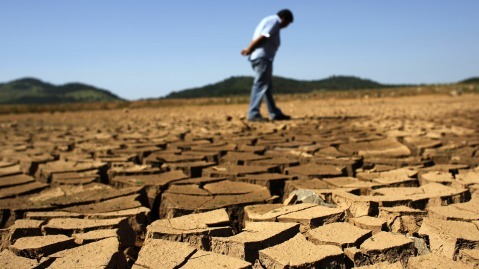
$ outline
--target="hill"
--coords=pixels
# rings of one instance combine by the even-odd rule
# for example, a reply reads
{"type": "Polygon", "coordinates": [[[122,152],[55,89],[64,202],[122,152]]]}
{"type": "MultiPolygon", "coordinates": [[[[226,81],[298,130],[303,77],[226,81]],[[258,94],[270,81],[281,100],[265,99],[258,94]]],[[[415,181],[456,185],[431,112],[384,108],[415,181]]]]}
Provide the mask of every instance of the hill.
{"type": "Polygon", "coordinates": [[[479,84],[479,77],[471,77],[473,78],[466,79],[459,82],[459,83],[466,84],[479,84]]]}
{"type": "Polygon", "coordinates": [[[106,90],[101,89],[80,83],[70,83],[58,86],[33,78],[23,78],[6,83],[0,84],[0,104],[53,104],[64,103],[87,102],[119,101],[124,100],[106,90]]]}
{"type": "MultiPolygon", "coordinates": [[[[351,76],[333,76],[325,79],[308,81],[291,79],[273,76],[274,93],[306,93],[311,92],[314,90],[344,90],[367,89],[375,89],[379,88],[392,87],[391,85],[384,85],[371,80],[358,78],[351,76]]],[[[210,84],[202,87],[194,88],[170,93],[164,98],[188,98],[211,97],[219,97],[245,95],[249,95],[253,81],[253,77],[241,76],[237,77],[232,77],[220,82],[214,84],[210,84]]]]}

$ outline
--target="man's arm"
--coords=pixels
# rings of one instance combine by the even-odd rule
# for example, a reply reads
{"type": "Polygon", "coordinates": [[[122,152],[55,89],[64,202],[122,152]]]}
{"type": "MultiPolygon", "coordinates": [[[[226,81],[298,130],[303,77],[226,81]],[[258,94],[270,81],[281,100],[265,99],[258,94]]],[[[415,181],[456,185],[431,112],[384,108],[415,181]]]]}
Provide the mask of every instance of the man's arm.
{"type": "Polygon", "coordinates": [[[251,41],[251,42],[248,47],[242,50],[241,53],[244,56],[250,55],[253,51],[256,48],[262,44],[267,38],[266,36],[262,35],[259,36],[259,37],[251,41]]]}

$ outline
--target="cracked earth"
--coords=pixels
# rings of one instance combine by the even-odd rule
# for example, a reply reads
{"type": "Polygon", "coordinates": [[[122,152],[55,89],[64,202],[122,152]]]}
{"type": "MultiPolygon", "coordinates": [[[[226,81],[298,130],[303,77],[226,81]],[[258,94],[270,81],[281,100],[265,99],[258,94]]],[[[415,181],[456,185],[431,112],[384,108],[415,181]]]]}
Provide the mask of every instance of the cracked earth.
{"type": "Polygon", "coordinates": [[[278,104],[293,120],[261,123],[245,121],[246,105],[183,106],[116,110],[11,115],[0,115],[0,268],[412,268],[479,268],[479,95],[424,95],[412,97],[354,99],[284,99],[278,104]]]}

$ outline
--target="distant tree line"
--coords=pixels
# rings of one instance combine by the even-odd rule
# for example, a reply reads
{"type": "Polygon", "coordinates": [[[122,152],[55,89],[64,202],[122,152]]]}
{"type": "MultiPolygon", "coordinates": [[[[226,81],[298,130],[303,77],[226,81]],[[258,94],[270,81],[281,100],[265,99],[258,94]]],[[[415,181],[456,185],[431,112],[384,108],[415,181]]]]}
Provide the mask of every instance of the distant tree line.
{"type": "MultiPolygon", "coordinates": [[[[358,78],[351,76],[333,76],[326,79],[318,80],[298,80],[279,77],[273,77],[274,92],[280,94],[303,93],[307,93],[316,90],[345,90],[368,89],[378,89],[382,88],[399,86],[401,85],[385,85],[371,80],[358,78]]],[[[244,95],[249,95],[253,79],[252,77],[242,76],[236,76],[217,83],[171,93],[164,98],[189,98],[212,97],[220,97],[244,95]]]]}
{"type": "Polygon", "coordinates": [[[0,104],[56,104],[65,103],[88,102],[99,102],[122,101],[124,100],[108,91],[84,84],[80,83],[71,83],[57,86],[34,78],[23,78],[6,83],[0,84],[0,104]]]}

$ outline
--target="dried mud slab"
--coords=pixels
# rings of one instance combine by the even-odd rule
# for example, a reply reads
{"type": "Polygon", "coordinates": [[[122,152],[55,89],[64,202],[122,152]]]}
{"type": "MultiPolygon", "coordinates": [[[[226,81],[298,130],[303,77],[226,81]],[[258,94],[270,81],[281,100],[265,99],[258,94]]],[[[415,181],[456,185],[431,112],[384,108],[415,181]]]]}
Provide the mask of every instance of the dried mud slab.
{"type": "Polygon", "coordinates": [[[29,175],[22,174],[18,174],[16,175],[6,176],[0,177],[0,189],[11,187],[19,185],[22,185],[34,182],[35,181],[34,177],[29,176],[29,175]]]}
{"type": "Polygon", "coordinates": [[[367,157],[406,157],[411,155],[411,151],[406,145],[402,144],[395,139],[385,139],[381,140],[376,140],[364,142],[352,143],[347,144],[343,144],[339,146],[339,150],[351,154],[356,153],[360,156],[367,157]]]}
{"type": "Polygon", "coordinates": [[[0,189],[0,199],[7,198],[11,198],[19,196],[37,192],[42,190],[48,187],[50,185],[34,181],[29,183],[3,188],[0,189]]]}
{"type": "Polygon", "coordinates": [[[168,164],[164,164],[163,163],[162,168],[166,170],[179,170],[184,172],[188,177],[193,178],[197,178],[202,176],[203,172],[203,170],[209,167],[215,166],[217,164],[216,162],[198,161],[196,162],[178,163],[168,164]]]}
{"type": "Polygon", "coordinates": [[[477,221],[479,217],[479,200],[476,196],[473,199],[467,202],[463,203],[455,204],[444,206],[431,207],[428,212],[428,216],[432,218],[436,218],[445,220],[468,221],[477,221]]]}
{"type": "Polygon", "coordinates": [[[346,210],[348,215],[355,218],[365,216],[374,216],[378,214],[379,203],[372,198],[365,196],[360,196],[344,191],[339,190],[332,193],[332,201],[344,210],[346,210]]]}
{"type": "Polygon", "coordinates": [[[284,173],[286,169],[287,168],[296,166],[300,165],[300,160],[291,156],[287,157],[277,156],[271,156],[268,159],[251,161],[247,162],[248,165],[267,166],[272,166],[277,167],[279,173],[284,173]]]}
{"type": "Polygon", "coordinates": [[[49,235],[45,236],[35,236],[20,238],[12,245],[8,248],[17,255],[20,256],[32,259],[39,259],[43,257],[65,249],[71,248],[75,246],[74,240],[75,239],[64,235],[49,235]]]}
{"type": "Polygon", "coordinates": [[[226,208],[230,216],[242,217],[243,213],[243,207],[252,204],[263,204],[272,197],[266,188],[257,185],[239,182],[222,181],[205,184],[200,187],[199,185],[187,185],[175,186],[170,190],[166,191],[162,196],[159,214],[161,218],[169,218],[176,217],[196,212],[202,212],[222,208],[226,208]]]}
{"type": "Polygon", "coordinates": [[[132,268],[138,269],[143,268],[178,268],[185,264],[188,259],[196,252],[195,248],[183,243],[158,239],[150,239],[147,240],[139,253],[138,258],[132,268]]]}
{"type": "Polygon", "coordinates": [[[412,235],[418,232],[418,231],[421,226],[423,218],[425,218],[428,212],[421,210],[415,209],[404,206],[396,206],[394,207],[380,207],[378,217],[386,221],[388,230],[392,232],[397,233],[412,235]]]}
{"type": "Polygon", "coordinates": [[[430,138],[422,136],[415,136],[413,137],[405,137],[403,141],[405,145],[406,145],[411,149],[412,153],[412,154],[417,156],[422,154],[426,149],[435,148],[442,146],[442,142],[438,139],[430,138]]]}
{"type": "Polygon", "coordinates": [[[112,268],[128,268],[126,259],[124,255],[120,250],[120,246],[117,238],[112,237],[90,243],[81,245],[70,249],[64,250],[48,256],[48,258],[55,259],[48,268],[112,268]]]}
{"type": "Polygon", "coordinates": [[[408,268],[413,269],[429,269],[435,268],[454,269],[458,268],[471,269],[476,267],[471,266],[459,261],[454,261],[444,256],[436,254],[426,254],[428,255],[423,255],[415,257],[411,257],[408,262],[408,268]]]}
{"type": "Polygon", "coordinates": [[[75,172],[57,173],[52,175],[51,178],[51,186],[66,185],[84,185],[89,184],[95,182],[100,182],[101,180],[100,176],[98,171],[94,170],[90,170],[92,171],[80,172],[75,172]]]}
{"type": "Polygon", "coordinates": [[[118,230],[116,229],[100,229],[96,230],[90,231],[89,232],[73,234],[72,237],[75,238],[75,243],[80,245],[94,242],[113,237],[117,238],[118,236],[118,230]]]}
{"type": "Polygon", "coordinates": [[[220,163],[225,164],[242,165],[249,164],[253,162],[264,160],[269,160],[272,158],[267,156],[244,152],[228,152],[227,154],[220,159],[220,163]]]}
{"type": "Polygon", "coordinates": [[[477,213],[466,210],[463,210],[453,205],[449,206],[444,206],[432,207],[429,209],[429,213],[428,215],[432,218],[442,219],[445,220],[468,221],[472,221],[479,220],[479,214],[477,213]]]}
{"type": "Polygon", "coordinates": [[[460,251],[459,260],[464,263],[474,268],[478,268],[479,266],[479,250],[477,249],[464,249],[460,251]]]}
{"type": "Polygon", "coordinates": [[[291,205],[287,206],[279,204],[270,204],[260,205],[246,206],[244,210],[245,212],[245,221],[261,222],[259,221],[268,222],[278,222],[278,217],[294,212],[299,212],[309,208],[315,207],[318,205],[307,203],[303,203],[305,204],[291,205]]]}
{"type": "Polygon", "coordinates": [[[356,178],[352,177],[335,177],[331,178],[327,178],[323,179],[323,181],[330,185],[332,189],[348,187],[362,181],[356,178]]]}
{"type": "MultiPolygon", "coordinates": [[[[146,226],[146,220],[141,218],[142,214],[127,215],[121,216],[116,211],[113,216],[104,216],[100,217],[96,216],[92,218],[73,218],[69,217],[49,218],[41,228],[44,234],[51,235],[61,234],[78,238],[77,234],[83,234],[90,233],[90,237],[94,235],[96,231],[114,230],[121,243],[122,247],[141,246],[143,239],[144,241],[146,226]]],[[[95,240],[93,239],[87,238],[87,240],[95,240]]]]}
{"type": "Polygon", "coordinates": [[[456,179],[455,183],[463,186],[464,187],[470,187],[479,184],[479,171],[475,171],[471,169],[472,170],[461,170],[457,172],[459,173],[455,175],[455,179],[456,179]]]}
{"type": "Polygon", "coordinates": [[[344,249],[344,251],[355,266],[370,265],[381,262],[386,262],[391,263],[400,262],[403,264],[407,264],[408,258],[416,255],[416,249],[412,240],[402,235],[399,235],[386,232],[379,232],[362,243],[359,249],[354,247],[344,249]]]}
{"type": "Polygon", "coordinates": [[[353,217],[368,216],[374,216],[378,214],[379,207],[387,207],[404,206],[422,210],[426,210],[430,207],[449,204],[466,202],[470,197],[470,192],[466,189],[459,189],[450,187],[435,183],[429,183],[418,187],[412,187],[380,188],[371,191],[371,195],[364,196],[360,196],[342,191],[333,192],[332,198],[333,202],[343,207],[347,208],[353,217]]]}
{"type": "Polygon", "coordinates": [[[276,195],[283,198],[284,193],[285,185],[287,181],[292,181],[295,177],[277,173],[268,173],[266,174],[260,174],[246,175],[242,177],[236,177],[235,181],[247,183],[254,184],[266,187],[270,191],[271,195],[276,195]]]}
{"type": "Polygon", "coordinates": [[[326,224],[335,222],[340,221],[344,218],[344,210],[340,208],[333,208],[322,206],[316,206],[297,212],[292,212],[278,217],[278,222],[295,223],[300,223],[300,231],[304,232],[312,228],[318,227],[326,224]]]}
{"type": "Polygon", "coordinates": [[[31,259],[20,256],[18,256],[14,253],[8,249],[4,249],[0,254],[0,267],[6,269],[14,269],[23,268],[27,269],[32,268],[38,268],[37,266],[39,265],[36,259],[31,259]]]}
{"type": "Polygon", "coordinates": [[[363,158],[354,156],[353,157],[349,156],[342,156],[334,158],[316,156],[318,157],[312,158],[309,160],[309,164],[310,163],[326,165],[333,165],[339,167],[345,167],[346,171],[346,176],[350,177],[354,177],[355,175],[355,171],[360,168],[361,168],[363,162],[363,158]]]}
{"type": "Polygon", "coordinates": [[[168,219],[161,219],[153,222],[147,229],[147,238],[162,239],[173,241],[184,242],[199,249],[210,250],[211,241],[211,237],[222,237],[231,236],[233,232],[232,228],[229,226],[230,222],[228,215],[225,209],[220,209],[211,211],[203,213],[199,213],[168,219]]]}
{"type": "Polygon", "coordinates": [[[54,174],[59,174],[77,172],[81,172],[92,171],[96,172],[100,175],[106,175],[107,168],[107,164],[99,161],[86,161],[82,162],[74,161],[66,161],[61,160],[57,161],[51,162],[39,165],[36,175],[42,182],[50,183],[54,174]]]}
{"type": "Polygon", "coordinates": [[[234,195],[251,193],[265,190],[264,188],[256,185],[247,183],[239,182],[234,182],[226,180],[226,181],[217,182],[209,184],[204,185],[203,188],[205,190],[211,195],[215,196],[216,195],[234,195]]]}
{"type": "Polygon", "coordinates": [[[10,164],[2,167],[0,167],[0,178],[2,177],[18,175],[22,174],[21,166],[15,163],[8,163],[10,164]]]}
{"type": "Polygon", "coordinates": [[[156,211],[159,206],[160,201],[158,199],[162,192],[164,192],[168,187],[168,185],[181,180],[188,179],[188,176],[181,171],[172,171],[168,172],[150,175],[120,176],[117,176],[112,179],[112,185],[118,188],[135,187],[142,187],[142,191],[146,194],[147,206],[156,211]]]}
{"type": "Polygon", "coordinates": [[[275,172],[277,166],[252,166],[250,165],[246,166],[240,165],[235,165],[229,164],[231,165],[220,165],[207,168],[203,170],[203,176],[212,177],[225,177],[232,180],[236,179],[238,177],[245,176],[249,174],[261,174],[275,172]]]}
{"type": "Polygon", "coordinates": [[[76,186],[60,186],[47,189],[37,195],[27,198],[32,203],[47,205],[54,207],[61,208],[79,206],[90,204],[90,205],[106,201],[111,199],[128,196],[129,195],[135,195],[134,199],[137,199],[141,194],[141,188],[137,187],[133,187],[120,189],[115,189],[107,185],[96,183],[91,184],[76,186]]]}
{"type": "Polygon", "coordinates": [[[243,269],[247,269],[252,268],[251,263],[235,258],[229,256],[221,255],[216,253],[199,250],[193,254],[181,268],[187,269],[206,268],[220,268],[243,269]]]}
{"type": "Polygon", "coordinates": [[[100,202],[94,203],[90,203],[82,205],[78,205],[70,206],[62,208],[63,211],[87,215],[104,214],[111,212],[117,212],[138,209],[142,207],[142,203],[137,200],[140,200],[140,194],[131,194],[133,195],[128,195],[105,200],[100,202]]]}
{"type": "Polygon", "coordinates": [[[291,239],[283,243],[259,251],[259,261],[264,268],[339,268],[346,269],[345,265],[344,254],[339,247],[328,245],[315,245],[305,239],[303,235],[299,234],[291,239]]]}
{"type": "Polygon", "coordinates": [[[172,171],[170,172],[166,172],[157,174],[147,175],[123,176],[117,176],[112,179],[112,185],[116,187],[123,188],[128,187],[151,186],[157,186],[163,189],[169,184],[173,183],[177,181],[190,178],[181,171],[172,171]]]}
{"type": "Polygon", "coordinates": [[[253,263],[259,256],[258,251],[267,247],[279,244],[295,236],[299,231],[299,224],[266,222],[247,222],[242,232],[236,235],[228,237],[213,237],[211,243],[211,250],[214,252],[238,258],[253,263]]]}
{"type": "Polygon", "coordinates": [[[3,231],[8,231],[8,240],[12,243],[17,239],[22,237],[35,236],[41,236],[42,232],[41,228],[44,223],[44,221],[38,220],[22,219],[18,219],[20,220],[16,220],[14,224],[3,231]]]}
{"type": "Polygon", "coordinates": [[[314,204],[305,203],[303,204],[291,205],[278,207],[270,205],[261,205],[245,207],[245,220],[257,222],[273,222],[296,223],[300,224],[300,231],[304,233],[310,229],[329,223],[331,223],[342,220],[344,216],[344,210],[337,208],[331,208],[314,204]],[[265,211],[269,209],[272,210],[265,211]]]}
{"type": "Polygon", "coordinates": [[[461,249],[466,249],[477,248],[479,245],[479,231],[473,223],[457,221],[452,221],[428,218],[425,218],[419,231],[418,232],[419,235],[427,238],[431,251],[434,253],[442,254],[450,259],[456,259],[461,249]]]}
{"type": "Polygon", "coordinates": [[[306,236],[308,237],[310,241],[317,245],[332,245],[340,247],[342,249],[350,247],[359,247],[368,238],[372,236],[372,231],[359,228],[351,224],[342,222],[338,222],[334,223],[331,223],[308,231],[306,236]]]}
{"type": "Polygon", "coordinates": [[[424,173],[419,176],[419,179],[422,185],[429,183],[437,183],[442,184],[447,186],[451,186],[455,181],[454,177],[451,173],[447,172],[435,171],[431,171],[433,172],[428,172],[424,173]]]}
{"type": "Polygon", "coordinates": [[[389,169],[387,168],[382,171],[377,171],[379,167],[375,166],[372,170],[360,171],[355,175],[360,179],[373,182],[383,187],[415,187],[419,186],[418,178],[418,170],[411,168],[395,168],[389,169]]]}
{"type": "Polygon", "coordinates": [[[344,166],[325,165],[317,164],[308,164],[286,168],[285,171],[286,175],[296,176],[301,179],[325,178],[332,177],[338,177],[346,175],[346,170],[344,166]]]}
{"type": "Polygon", "coordinates": [[[349,218],[348,222],[359,228],[368,230],[372,231],[372,234],[375,234],[381,231],[385,231],[387,230],[386,221],[382,219],[368,216],[361,216],[363,217],[353,218],[349,218]]]}

